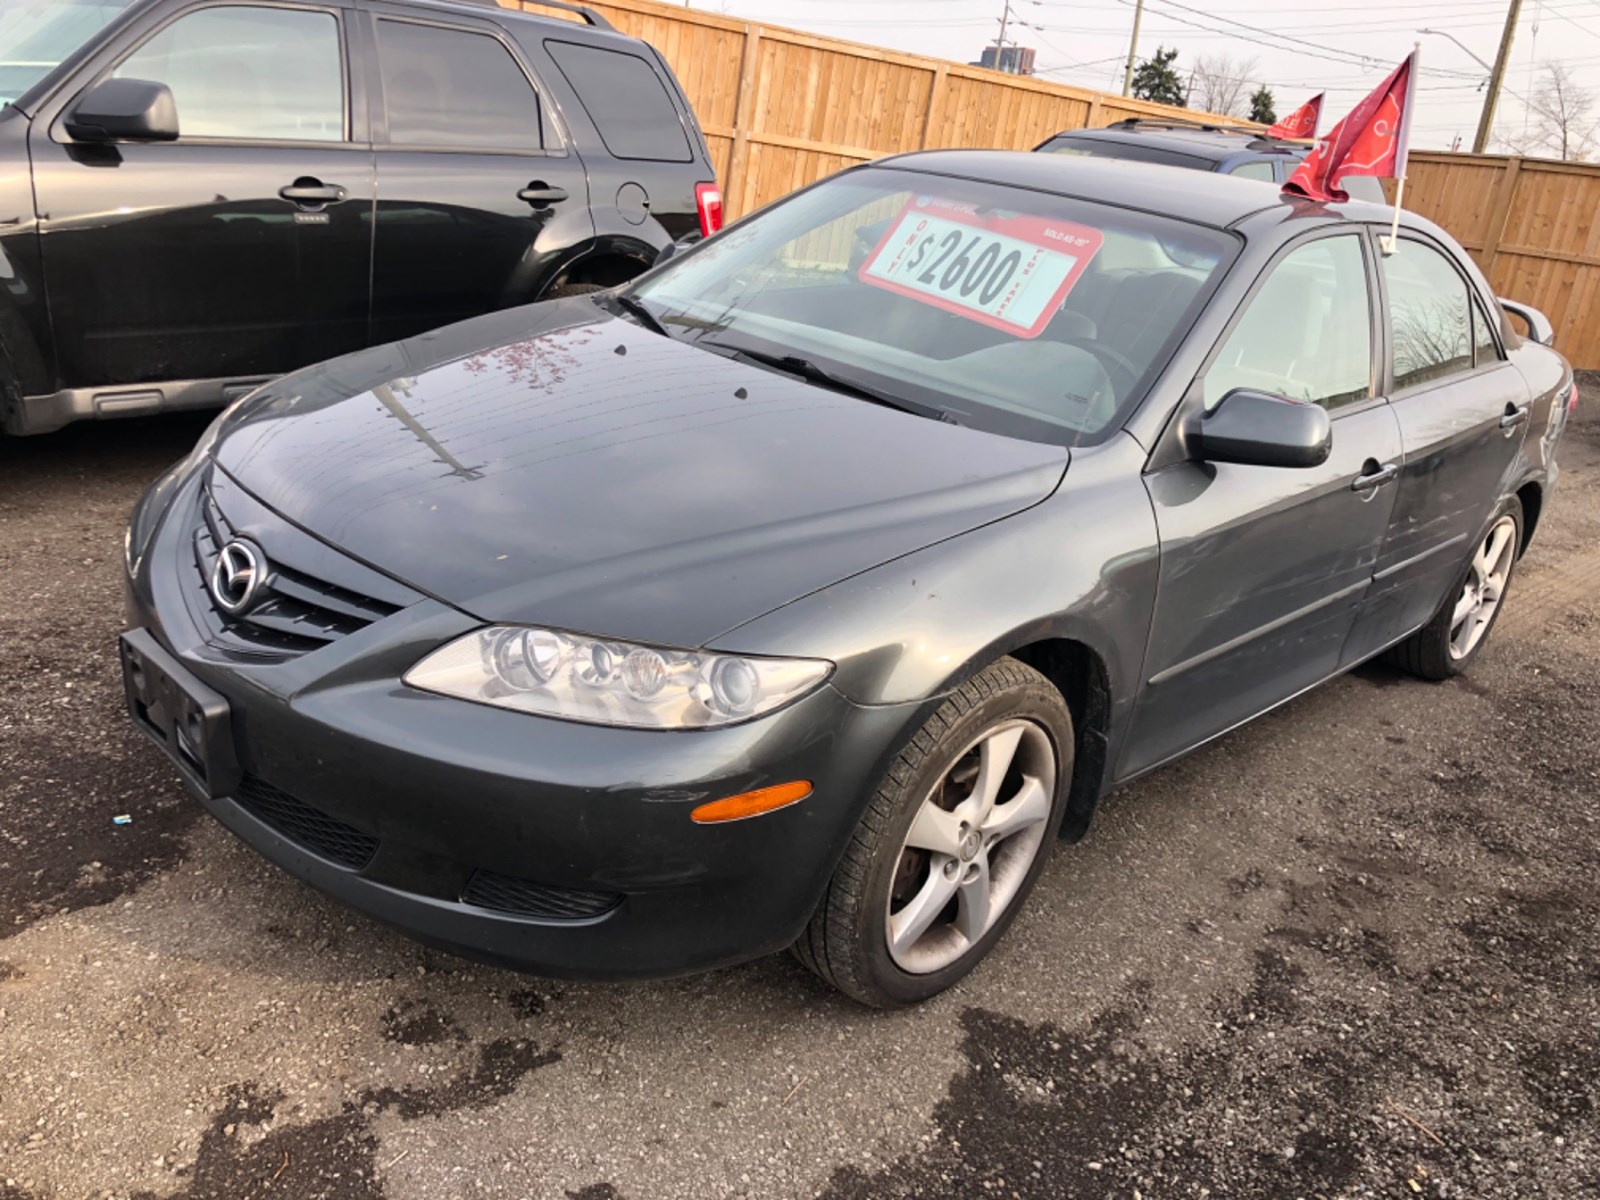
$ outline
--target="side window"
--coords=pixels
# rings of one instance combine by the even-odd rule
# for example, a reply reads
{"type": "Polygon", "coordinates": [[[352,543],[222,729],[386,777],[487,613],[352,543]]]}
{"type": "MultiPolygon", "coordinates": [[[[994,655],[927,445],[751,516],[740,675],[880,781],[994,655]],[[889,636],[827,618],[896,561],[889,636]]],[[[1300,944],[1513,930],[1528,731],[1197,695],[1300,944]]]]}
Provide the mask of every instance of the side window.
{"type": "Polygon", "coordinates": [[[609,153],[620,159],[690,162],[693,155],[678,109],[657,72],[649,63],[635,54],[572,43],[550,40],[545,45],[592,119],[609,153]]]}
{"type": "Polygon", "coordinates": [[[345,137],[343,68],[338,21],[332,13],[269,7],[226,6],[203,9],[183,16],[154,35],[116,68],[114,75],[167,84],[173,95],[182,137],[340,141],[345,137]]]}
{"type": "Polygon", "coordinates": [[[1208,412],[1233,389],[1250,388],[1322,405],[1330,410],[1370,397],[1371,333],[1368,285],[1361,239],[1354,234],[1323,238],[1298,247],[1277,262],[1236,323],[1207,372],[1204,383],[1204,400],[1208,412]]]}
{"type": "Polygon", "coordinates": [[[1393,340],[1394,388],[1399,390],[1470,370],[1473,365],[1473,341],[1467,284],[1444,256],[1428,245],[1412,240],[1402,240],[1396,253],[1382,259],[1388,296],[1393,340]]]}
{"type": "Polygon", "coordinates": [[[1244,163],[1234,168],[1230,173],[1235,176],[1260,180],[1271,182],[1275,181],[1274,164],[1270,161],[1258,160],[1244,163]]]}
{"type": "Polygon", "coordinates": [[[1481,366],[1499,361],[1500,357],[1499,351],[1487,317],[1481,305],[1475,300],[1472,305],[1472,311],[1474,334],[1474,360],[1476,365],[1481,366]]]}
{"type": "Polygon", "coordinates": [[[543,144],[539,97],[509,50],[497,39],[485,34],[381,19],[378,23],[378,48],[391,144],[537,152],[543,144]]]}

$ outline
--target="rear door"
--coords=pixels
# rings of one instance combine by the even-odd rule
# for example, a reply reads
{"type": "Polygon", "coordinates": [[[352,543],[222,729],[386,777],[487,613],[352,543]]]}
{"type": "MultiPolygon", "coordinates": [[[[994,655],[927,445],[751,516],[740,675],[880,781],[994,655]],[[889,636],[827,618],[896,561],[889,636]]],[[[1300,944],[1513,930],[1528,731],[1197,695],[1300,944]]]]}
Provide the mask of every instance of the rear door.
{"type": "Polygon", "coordinates": [[[1506,359],[1497,328],[1463,268],[1443,246],[1417,236],[1402,236],[1397,253],[1380,260],[1392,370],[1389,375],[1390,402],[1401,429],[1404,457],[1391,527],[1378,564],[1372,594],[1344,657],[1347,664],[1365,658],[1430,620],[1462,570],[1492,510],[1507,489],[1526,435],[1531,398],[1524,378],[1506,359]]]}
{"type": "Polygon", "coordinates": [[[1303,238],[1282,253],[1265,272],[1183,403],[1211,410],[1236,388],[1251,388],[1322,405],[1329,410],[1333,431],[1331,456],[1319,467],[1288,469],[1185,460],[1151,471],[1145,478],[1161,538],[1159,583],[1141,690],[1118,772],[1121,777],[1157,764],[1317,683],[1336,671],[1389,526],[1400,453],[1399,429],[1376,387],[1378,360],[1370,257],[1364,235],[1348,230],[1303,238]]]}
{"type": "MultiPolygon", "coordinates": [[[[44,108],[29,133],[43,259],[62,383],[69,388],[189,380],[241,381],[273,375],[359,347],[365,342],[368,320],[372,159],[358,97],[349,86],[348,37],[352,12],[339,0],[322,3],[209,3],[156,7],[44,108]],[[108,75],[164,82],[175,98],[180,135],[174,143],[76,144],[62,127],[61,114],[84,90],[108,75]]],[[[153,393],[134,391],[126,398],[136,406],[153,393]]]]}
{"type": "Polygon", "coordinates": [[[373,337],[379,343],[532,300],[561,254],[593,237],[585,171],[539,81],[522,54],[495,24],[468,16],[418,19],[414,11],[372,6],[368,28],[377,167],[377,193],[373,285],[373,337]]]}

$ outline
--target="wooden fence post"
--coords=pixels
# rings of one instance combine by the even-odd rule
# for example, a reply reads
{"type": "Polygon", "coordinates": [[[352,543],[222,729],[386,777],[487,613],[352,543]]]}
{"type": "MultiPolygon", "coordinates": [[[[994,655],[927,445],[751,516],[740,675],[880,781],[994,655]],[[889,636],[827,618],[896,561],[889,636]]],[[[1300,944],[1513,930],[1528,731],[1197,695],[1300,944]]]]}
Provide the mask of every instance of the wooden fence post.
{"type": "Polygon", "coordinates": [[[1100,128],[1099,122],[1102,110],[1102,97],[1096,93],[1090,101],[1087,114],[1085,128],[1090,129],[1100,128]]]}
{"type": "Polygon", "coordinates": [[[749,194],[748,166],[750,125],[754,120],[757,86],[756,72],[759,58],[762,29],[760,25],[746,24],[741,57],[741,65],[734,120],[733,139],[729,160],[728,181],[739,189],[736,197],[725,193],[724,200],[728,206],[727,219],[731,221],[744,213],[749,194]]]}
{"type": "Polygon", "coordinates": [[[1492,271],[1506,232],[1523,160],[1521,156],[1512,156],[1497,183],[1488,223],[1486,228],[1481,252],[1483,256],[1482,270],[1485,277],[1492,280],[1492,271]]]}
{"type": "Polygon", "coordinates": [[[939,125],[943,111],[948,68],[946,63],[940,61],[934,69],[932,81],[919,144],[920,149],[930,149],[930,136],[939,125]]]}

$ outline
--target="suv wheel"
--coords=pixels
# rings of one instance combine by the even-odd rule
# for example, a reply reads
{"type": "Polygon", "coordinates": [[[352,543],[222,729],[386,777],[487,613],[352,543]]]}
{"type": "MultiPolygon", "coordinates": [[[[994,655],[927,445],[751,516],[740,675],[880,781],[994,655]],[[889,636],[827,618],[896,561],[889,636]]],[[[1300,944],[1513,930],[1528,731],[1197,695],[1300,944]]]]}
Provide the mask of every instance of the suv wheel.
{"type": "Polygon", "coordinates": [[[902,750],[878,786],[810,924],[794,950],[804,964],[854,999],[881,1008],[917,1003],[949,987],[977,965],[1004,933],[1042,868],[1063,817],[1072,768],[1072,720],[1059,692],[1040,674],[1014,659],[1001,659],[956,690],[902,750]]]}

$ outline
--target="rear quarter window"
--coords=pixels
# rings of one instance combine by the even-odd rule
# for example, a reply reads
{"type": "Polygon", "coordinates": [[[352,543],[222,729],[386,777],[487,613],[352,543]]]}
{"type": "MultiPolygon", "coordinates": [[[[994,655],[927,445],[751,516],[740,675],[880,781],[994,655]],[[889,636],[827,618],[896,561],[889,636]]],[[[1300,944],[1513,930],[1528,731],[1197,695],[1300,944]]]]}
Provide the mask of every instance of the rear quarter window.
{"type": "Polygon", "coordinates": [[[682,162],[693,162],[693,153],[677,107],[659,74],[649,62],[637,54],[582,44],[550,40],[544,45],[593,121],[607,150],[618,159],[682,162]]]}

